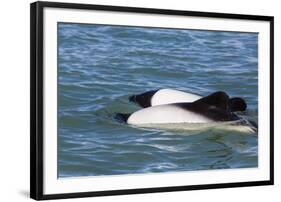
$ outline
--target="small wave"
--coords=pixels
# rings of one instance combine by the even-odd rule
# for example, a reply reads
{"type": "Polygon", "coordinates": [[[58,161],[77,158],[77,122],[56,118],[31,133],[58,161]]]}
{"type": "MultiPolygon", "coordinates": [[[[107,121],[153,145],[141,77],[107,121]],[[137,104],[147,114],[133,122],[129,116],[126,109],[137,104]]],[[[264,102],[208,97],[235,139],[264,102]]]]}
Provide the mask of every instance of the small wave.
{"type": "Polygon", "coordinates": [[[174,152],[180,152],[186,149],[187,148],[183,148],[176,146],[171,146],[160,144],[149,144],[149,146],[154,147],[158,149],[163,151],[174,152]]]}
{"type": "Polygon", "coordinates": [[[146,172],[150,172],[156,170],[170,169],[174,169],[178,167],[177,165],[172,163],[165,162],[163,163],[155,163],[147,165],[147,168],[144,168],[143,171],[146,172]]]}

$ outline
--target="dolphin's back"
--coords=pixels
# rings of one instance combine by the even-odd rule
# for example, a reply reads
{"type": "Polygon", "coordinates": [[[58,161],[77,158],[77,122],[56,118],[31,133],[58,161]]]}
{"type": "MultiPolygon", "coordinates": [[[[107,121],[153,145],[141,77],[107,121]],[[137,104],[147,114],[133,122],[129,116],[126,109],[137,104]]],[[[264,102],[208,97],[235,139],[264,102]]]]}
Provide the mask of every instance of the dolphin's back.
{"type": "Polygon", "coordinates": [[[166,104],[178,103],[189,102],[187,103],[193,102],[203,97],[195,94],[172,89],[160,89],[162,90],[158,90],[151,99],[151,106],[154,106],[166,104]]]}

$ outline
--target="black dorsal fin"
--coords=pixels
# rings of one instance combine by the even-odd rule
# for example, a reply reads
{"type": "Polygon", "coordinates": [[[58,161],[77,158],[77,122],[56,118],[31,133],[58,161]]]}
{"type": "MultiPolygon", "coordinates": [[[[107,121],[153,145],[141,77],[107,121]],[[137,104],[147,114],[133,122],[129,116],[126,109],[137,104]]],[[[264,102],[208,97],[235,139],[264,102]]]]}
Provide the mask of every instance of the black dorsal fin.
{"type": "Polygon", "coordinates": [[[196,100],[193,104],[197,105],[204,104],[202,103],[212,106],[214,106],[221,109],[228,110],[229,108],[229,97],[226,93],[221,91],[217,91],[217,92],[211,94],[198,100],[196,100]]]}

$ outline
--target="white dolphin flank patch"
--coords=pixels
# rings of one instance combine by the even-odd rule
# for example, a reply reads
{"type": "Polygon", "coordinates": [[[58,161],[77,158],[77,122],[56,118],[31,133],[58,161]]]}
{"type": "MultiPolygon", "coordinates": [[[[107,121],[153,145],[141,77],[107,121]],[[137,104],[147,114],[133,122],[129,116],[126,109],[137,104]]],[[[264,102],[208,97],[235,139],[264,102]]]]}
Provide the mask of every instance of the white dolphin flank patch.
{"type": "Polygon", "coordinates": [[[154,94],[151,100],[151,106],[161,105],[174,103],[185,102],[193,102],[201,98],[202,98],[202,96],[177,90],[169,89],[161,89],[154,94]]]}
{"type": "Polygon", "coordinates": [[[214,121],[204,116],[170,104],[171,105],[167,104],[168,105],[161,105],[145,108],[135,112],[131,114],[127,121],[127,123],[132,125],[151,124],[156,124],[177,123],[209,123],[214,121]]]}

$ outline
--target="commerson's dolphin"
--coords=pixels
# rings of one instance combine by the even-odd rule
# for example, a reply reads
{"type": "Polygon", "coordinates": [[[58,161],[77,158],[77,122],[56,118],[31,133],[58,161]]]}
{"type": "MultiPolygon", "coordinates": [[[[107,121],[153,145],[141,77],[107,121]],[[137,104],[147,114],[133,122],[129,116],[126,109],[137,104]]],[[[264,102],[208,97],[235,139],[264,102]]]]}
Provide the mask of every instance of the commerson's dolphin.
{"type": "MultiPolygon", "coordinates": [[[[130,96],[129,100],[136,103],[140,106],[145,108],[147,107],[161,105],[165,104],[180,103],[188,103],[193,102],[202,98],[202,96],[195,94],[190,93],[172,89],[160,89],[158,90],[154,90],[148,91],[144,93],[139,94],[130,96]]],[[[228,99],[228,102],[229,110],[233,112],[238,111],[245,111],[247,107],[246,103],[243,99],[238,97],[236,97],[228,99]]],[[[216,104],[216,100],[213,100],[213,104],[216,104]]]]}
{"type": "Polygon", "coordinates": [[[202,98],[196,99],[200,96],[173,90],[167,89],[164,90],[156,91],[150,91],[130,98],[130,100],[137,103],[144,108],[137,111],[131,114],[124,114],[118,113],[116,117],[121,120],[131,125],[146,127],[160,127],[168,124],[170,128],[174,125],[178,128],[178,124],[196,124],[231,123],[239,123],[242,127],[241,122],[247,131],[255,132],[258,129],[248,121],[246,121],[234,113],[234,111],[244,111],[246,108],[246,102],[241,98],[234,98],[230,99],[226,93],[219,91],[202,98]],[[167,92],[177,94],[182,101],[178,99],[175,103],[169,103],[172,101],[172,97],[167,104],[158,104],[161,102],[156,102],[160,96],[156,95],[162,91],[162,95],[167,92]],[[186,102],[187,99],[196,101],[186,102]]]}

